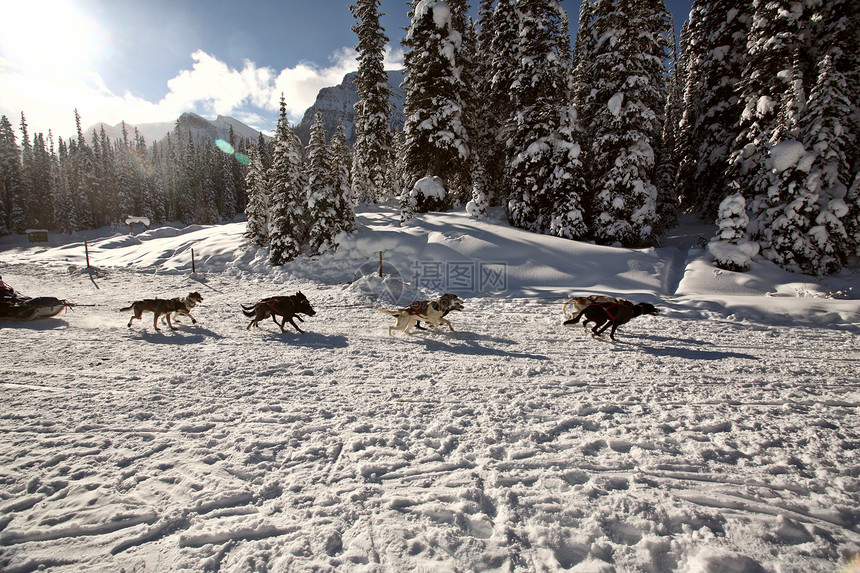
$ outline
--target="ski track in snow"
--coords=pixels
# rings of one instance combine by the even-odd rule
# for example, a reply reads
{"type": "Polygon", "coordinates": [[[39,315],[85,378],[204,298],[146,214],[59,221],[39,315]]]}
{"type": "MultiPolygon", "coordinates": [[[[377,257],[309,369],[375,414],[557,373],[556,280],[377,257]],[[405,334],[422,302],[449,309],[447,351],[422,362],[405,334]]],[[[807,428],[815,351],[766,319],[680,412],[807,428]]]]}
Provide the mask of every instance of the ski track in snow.
{"type": "Polygon", "coordinates": [[[723,318],[645,317],[621,327],[616,343],[589,338],[580,327],[563,327],[560,300],[473,298],[451,318],[456,330],[387,337],[389,318],[354,302],[340,286],[211,275],[203,277],[112,269],[104,276],[70,275],[59,265],[12,264],[3,268],[4,279],[24,293],[60,292],[71,301],[95,303],[44,322],[0,325],[0,393],[0,568],[4,571],[307,571],[613,571],[828,571],[860,546],[860,394],[857,389],[860,337],[855,329],[770,326],[723,318]],[[193,311],[199,325],[182,318],[178,331],[154,332],[150,313],[129,329],[119,307],[151,293],[183,293],[197,289],[206,300],[193,311]],[[270,320],[250,332],[238,306],[278,292],[288,294],[301,289],[319,311],[302,325],[308,333],[280,332],[270,320]]]}

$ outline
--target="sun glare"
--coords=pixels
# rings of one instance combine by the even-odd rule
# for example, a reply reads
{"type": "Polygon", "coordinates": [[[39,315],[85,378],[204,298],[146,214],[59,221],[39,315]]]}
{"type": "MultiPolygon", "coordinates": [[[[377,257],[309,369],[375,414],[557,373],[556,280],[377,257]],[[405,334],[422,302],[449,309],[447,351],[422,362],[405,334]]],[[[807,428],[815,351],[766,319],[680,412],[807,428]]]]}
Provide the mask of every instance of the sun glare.
{"type": "Polygon", "coordinates": [[[3,17],[0,21],[0,54],[24,69],[49,73],[56,72],[72,72],[90,67],[94,62],[106,56],[107,34],[91,16],[83,12],[73,0],[33,0],[28,2],[14,2],[5,7],[3,17]]]}

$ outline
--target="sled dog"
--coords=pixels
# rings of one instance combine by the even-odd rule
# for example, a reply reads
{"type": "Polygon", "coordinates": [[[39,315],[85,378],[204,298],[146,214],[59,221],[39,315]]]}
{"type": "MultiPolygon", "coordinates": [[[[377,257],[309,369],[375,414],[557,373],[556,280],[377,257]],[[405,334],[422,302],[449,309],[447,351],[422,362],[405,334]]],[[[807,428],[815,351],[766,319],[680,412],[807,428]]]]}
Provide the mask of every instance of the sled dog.
{"type": "MultiPolygon", "coordinates": [[[[184,306],[179,308],[172,313],[172,320],[176,320],[181,315],[186,316],[192,320],[192,324],[196,324],[197,321],[194,318],[190,313],[190,310],[197,306],[197,305],[204,300],[202,296],[197,291],[189,293],[186,297],[180,297],[179,300],[184,306]]],[[[162,324],[167,320],[167,314],[162,317],[162,324]]]]}
{"type": "Polygon", "coordinates": [[[316,313],[304,294],[298,291],[295,295],[270,297],[262,300],[252,305],[242,305],[243,313],[248,317],[254,317],[246,328],[249,329],[253,326],[258,326],[259,321],[269,317],[280,327],[282,333],[285,332],[285,325],[288,320],[299,333],[305,332],[295,323],[294,317],[303,323],[299,313],[314,317],[316,313]],[[279,323],[277,318],[283,316],[283,320],[279,323]]]}
{"type": "Polygon", "coordinates": [[[184,314],[188,314],[188,308],[181,302],[179,297],[169,299],[147,299],[133,302],[130,306],[120,309],[121,312],[133,311],[133,314],[129,321],[127,326],[130,328],[134,319],[141,319],[143,312],[151,312],[154,314],[153,323],[155,329],[160,330],[158,326],[158,318],[165,314],[168,326],[173,330],[177,330],[173,326],[170,319],[170,314],[184,311],[184,314]]]}
{"type": "Polygon", "coordinates": [[[391,310],[383,308],[377,308],[379,312],[396,317],[396,324],[389,327],[389,336],[393,336],[393,331],[398,330],[410,335],[412,330],[420,322],[425,322],[428,326],[435,327],[443,324],[449,326],[450,332],[454,330],[452,324],[445,317],[450,311],[455,310],[461,311],[463,307],[462,300],[456,295],[447,293],[433,301],[415,301],[410,306],[396,310],[391,310]]]}
{"type": "Polygon", "coordinates": [[[626,299],[617,298],[607,295],[590,295],[583,297],[573,297],[566,301],[563,306],[563,313],[566,319],[573,322],[565,322],[565,324],[573,324],[577,323],[582,314],[582,311],[588,306],[594,304],[615,304],[626,299]],[[573,311],[570,315],[567,311],[569,305],[572,305],[573,311]]]}
{"type": "MultiPolygon", "coordinates": [[[[639,316],[646,315],[658,315],[660,310],[649,303],[634,303],[624,300],[614,303],[597,303],[586,306],[579,314],[585,317],[584,326],[593,321],[595,325],[592,329],[592,336],[601,336],[604,331],[611,327],[610,339],[615,340],[615,333],[618,327],[639,316]]],[[[577,315],[576,319],[567,320],[564,324],[572,324],[579,319],[577,315]]]]}

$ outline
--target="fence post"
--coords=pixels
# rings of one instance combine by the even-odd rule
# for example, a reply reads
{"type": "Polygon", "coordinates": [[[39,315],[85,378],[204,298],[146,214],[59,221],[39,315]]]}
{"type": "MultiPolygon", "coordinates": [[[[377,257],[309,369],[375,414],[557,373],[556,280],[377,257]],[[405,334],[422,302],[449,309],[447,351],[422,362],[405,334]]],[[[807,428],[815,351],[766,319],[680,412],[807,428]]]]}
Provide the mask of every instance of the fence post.
{"type": "Polygon", "coordinates": [[[90,267],[90,262],[88,249],[88,245],[86,237],[84,237],[85,252],[86,256],[87,268],[89,271],[90,267]]]}
{"type": "Polygon", "coordinates": [[[196,274],[196,266],[195,261],[194,250],[192,247],[191,251],[192,261],[192,273],[195,274],[196,274]]]}
{"type": "Polygon", "coordinates": [[[383,251],[380,250],[379,253],[379,272],[378,270],[379,277],[383,277],[383,251]]]}

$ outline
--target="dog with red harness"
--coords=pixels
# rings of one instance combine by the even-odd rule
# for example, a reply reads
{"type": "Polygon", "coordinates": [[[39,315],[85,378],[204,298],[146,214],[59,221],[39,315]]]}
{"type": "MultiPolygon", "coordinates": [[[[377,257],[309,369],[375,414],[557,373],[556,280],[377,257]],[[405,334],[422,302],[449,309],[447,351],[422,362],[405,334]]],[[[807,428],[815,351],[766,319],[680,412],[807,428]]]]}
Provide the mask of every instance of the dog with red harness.
{"type": "Polygon", "coordinates": [[[601,336],[604,331],[611,327],[610,339],[615,340],[614,334],[619,326],[627,323],[633,318],[644,315],[658,315],[660,310],[649,303],[636,303],[623,299],[616,299],[612,297],[596,298],[586,305],[575,315],[567,320],[563,324],[568,325],[577,323],[581,317],[585,317],[583,325],[586,329],[589,322],[594,322],[596,326],[592,327],[592,336],[601,336]]]}
{"type": "Polygon", "coordinates": [[[242,305],[243,313],[249,317],[253,317],[252,321],[248,324],[247,329],[258,325],[259,321],[269,317],[280,327],[282,333],[285,332],[285,325],[288,320],[299,333],[305,332],[295,323],[294,317],[303,322],[299,314],[314,316],[315,312],[305,295],[299,291],[295,295],[270,297],[262,300],[251,306],[242,305]],[[282,322],[278,322],[278,317],[282,317],[282,322]]]}
{"type": "Polygon", "coordinates": [[[452,324],[444,317],[452,310],[462,311],[463,307],[462,300],[455,294],[446,293],[434,301],[415,301],[407,307],[393,310],[378,308],[379,312],[393,316],[397,319],[395,325],[389,327],[389,336],[393,336],[393,331],[398,330],[410,335],[412,330],[416,325],[420,328],[419,323],[424,322],[432,328],[443,324],[449,326],[450,332],[454,330],[452,324]]]}
{"type": "Polygon", "coordinates": [[[611,304],[626,300],[607,295],[591,295],[583,297],[573,297],[566,301],[563,306],[563,313],[568,320],[573,320],[569,323],[565,321],[565,324],[573,324],[577,323],[582,314],[582,312],[588,305],[602,303],[611,304]],[[567,311],[569,305],[572,305],[573,311],[570,315],[567,311]]]}

